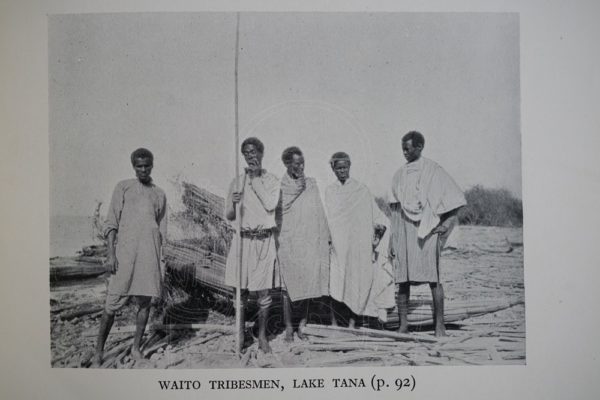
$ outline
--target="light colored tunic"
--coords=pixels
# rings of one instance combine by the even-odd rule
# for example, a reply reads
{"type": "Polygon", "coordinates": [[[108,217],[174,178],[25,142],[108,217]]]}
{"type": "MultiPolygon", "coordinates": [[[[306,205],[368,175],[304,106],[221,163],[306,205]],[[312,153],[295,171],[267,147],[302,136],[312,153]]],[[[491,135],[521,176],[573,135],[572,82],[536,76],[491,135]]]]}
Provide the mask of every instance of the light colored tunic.
{"type": "Polygon", "coordinates": [[[329,245],[330,235],[323,207],[316,182],[314,178],[305,178],[306,187],[303,191],[300,187],[298,181],[293,179],[286,172],[281,181],[281,203],[277,216],[281,218],[278,253],[282,280],[292,301],[329,295],[329,245]]]}
{"type": "Polygon", "coordinates": [[[406,282],[422,283],[427,282],[439,282],[439,257],[440,253],[439,244],[439,235],[429,235],[424,239],[418,238],[418,232],[419,224],[409,219],[401,207],[392,205],[391,223],[392,227],[392,234],[390,245],[394,250],[395,256],[393,260],[394,270],[394,278],[397,283],[406,282]]]}
{"type": "MultiPolygon", "coordinates": [[[[466,204],[466,200],[462,191],[445,170],[436,163],[421,156],[417,161],[406,164],[399,169],[394,176],[389,197],[392,213],[391,217],[392,231],[390,245],[395,255],[393,261],[396,282],[439,282],[439,268],[440,238],[438,234],[431,235],[431,231],[439,224],[441,215],[456,209],[466,204]]],[[[449,231],[444,235],[443,242],[453,232],[449,231]]]]}
{"type": "MultiPolygon", "coordinates": [[[[243,175],[239,175],[239,183],[244,194],[241,203],[241,215],[242,229],[271,229],[276,227],[275,218],[275,211],[279,201],[280,189],[279,181],[276,176],[264,171],[260,177],[254,178],[252,182],[243,175]]],[[[272,288],[280,286],[280,279],[277,264],[276,240],[274,234],[263,239],[242,237],[242,252],[241,256],[242,264],[241,288],[254,291],[272,288]]],[[[232,241],[227,260],[225,275],[225,283],[235,288],[238,277],[237,245],[240,233],[236,232],[232,241]]],[[[233,209],[232,196],[236,188],[235,178],[230,185],[226,203],[226,213],[233,209]]],[[[238,229],[237,219],[241,216],[236,214],[236,219],[233,223],[235,229],[238,229]]]]}
{"type": "Polygon", "coordinates": [[[108,293],[124,296],[130,295],[159,297],[161,292],[163,278],[160,265],[161,255],[161,247],[166,237],[166,196],[163,190],[152,183],[143,185],[137,178],[119,182],[115,187],[105,223],[104,232],[106,237],[111,230],[117,230],[116,256],[118,263],[117,273],[111,277],[108,288],[108,293]]]}
{"type": "MultiPolygon", "coordinates": [[[[386,217],[379,209],[367,187],[350,177],[343,185],[337,181],[328,186],[325,192],[325,205],[333,246],[331,257],[330,274],[330,294],[332,298],[344,303],[356,314],[360,315],[377,316],[376,310],[380,305],[368,306],[375,296],[371,292],[374,286],[375,278],[383,271],[378,271],[387,256],[387,251],[383,252],[384,256],[379,258],[379,262],[373,262],[373,252],[372,243],[375,225],[380,224],[387,227],[389,224],[386,217]]],[[[384,286],[376,291],[381,292],[383,288],[390,289],[390,285],[379,284],[375,286],[384,286]]],[[[382,241],[379,246],[385,247],[386,243],[382,241]]]]}

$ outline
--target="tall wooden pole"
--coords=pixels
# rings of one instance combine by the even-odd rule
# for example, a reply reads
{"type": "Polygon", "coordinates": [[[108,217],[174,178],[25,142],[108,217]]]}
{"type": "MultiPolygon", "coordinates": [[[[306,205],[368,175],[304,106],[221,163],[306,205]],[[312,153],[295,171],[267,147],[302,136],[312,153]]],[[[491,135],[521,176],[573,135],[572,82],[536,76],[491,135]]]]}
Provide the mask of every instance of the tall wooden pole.
{"type": "MultiPolygon", "coordinates": [[[[238,238],[237,242],[236,255],[237,270],[236,291],[236,353],[240,356],[244,340],[244,332],[245,328],[242,324],[242,314],[244,311],[241,306],[241,291],[242,269],[242,239],[241,235],[242,221],[242,215],[241,204],[239,201],[236,206],[237,232],[238,238]]],[[[239,27],[240,15],[238,11],[236,14],[236,29],[235,52],[235,67],[234,71],[235,79],[235,158],[235,168],[236,190],[240,193],[239,178],[240,163],[239,156],[240,151],[239,144],[239,126],[238,103],[238,71],[239,49],[239,27]]]]}

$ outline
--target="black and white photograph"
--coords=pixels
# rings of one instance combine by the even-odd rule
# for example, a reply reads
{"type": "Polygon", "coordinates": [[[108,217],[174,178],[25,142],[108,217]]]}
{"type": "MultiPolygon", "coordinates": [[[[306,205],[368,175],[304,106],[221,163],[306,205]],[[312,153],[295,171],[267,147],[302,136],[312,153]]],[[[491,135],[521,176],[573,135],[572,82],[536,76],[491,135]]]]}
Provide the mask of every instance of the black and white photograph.
{"type": "Polygon", "coordinates": [[[521,165],[519,17],[517,13],[279,13],[231,12],[227,13],[156,13],[58,14],[48,16],[49,139],[50,151],[50,347],[52,368],[252,368],[384,366],[526,365],[526,341],[521,165]]]}
{"type": "Polygon", "coordinates": [[[594,334],[600,330],[596,284],[600,279],[596,253],[600,175],[596,160],[600,145],[598,18],[599,5],[590,0],[468,1],[313,0],[175,1],[4,0],[0,2],[0,205],[0,257],[3,273],[0,282],[0,399],[49,399],[302,398],[596,399],[599,393],[600,345],[594,334]]]}

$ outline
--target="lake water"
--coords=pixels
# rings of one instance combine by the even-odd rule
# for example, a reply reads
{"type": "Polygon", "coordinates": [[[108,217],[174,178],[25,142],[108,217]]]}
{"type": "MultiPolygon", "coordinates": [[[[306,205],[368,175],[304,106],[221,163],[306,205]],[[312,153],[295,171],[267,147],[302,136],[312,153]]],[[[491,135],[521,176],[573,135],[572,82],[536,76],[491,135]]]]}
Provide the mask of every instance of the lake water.
{"type": "Polygon", "coordinates": [[[93,221],[93,217],[83,216],[54,216],[50,218],[50,257],[61,256],[74,256],[82,247],[94,244],[99,244],[98,240],[94,238],[93,221]]]}

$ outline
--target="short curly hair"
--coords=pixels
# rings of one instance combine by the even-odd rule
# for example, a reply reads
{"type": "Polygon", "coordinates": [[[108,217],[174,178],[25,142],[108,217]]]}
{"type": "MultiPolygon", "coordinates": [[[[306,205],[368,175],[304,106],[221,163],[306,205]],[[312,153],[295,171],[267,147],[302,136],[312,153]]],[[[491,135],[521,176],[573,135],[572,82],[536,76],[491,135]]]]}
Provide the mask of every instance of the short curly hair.
{"type": "Polygon", "coordinates": [[[259,153],[264,154],[264,146],[263,144],[258,138],[254,137],[250,137],[248,138],[247,138],[242,142],[240,150],[243,152],[245,146],[247,145],[251,145],[255,146],[259,153]]]}
{"type": "Polygon", "coordinates": [[[293,156],[295,154],[299,156],[303,156],[303,154],[301,150],[296,146],[292,146],[287,148],[283,151],[281,158],[283,162],[286,166],[292,162],[293,156]]]}
{"type": "Polygon", "coordinates": [[[333,154],[330,160],[330,164],[332,168],[335,166],[335,162],[340,161],[348,161],[351,165],[351,160],[349,155],[347,153],[343,152],[340,151],[333,154]]]}
{"type": "Polygon", "coordinates": [[[420,132],[416,131],[410,131],[403,136],[402,141],[403,143],[412,140],[412,145],[415,146],[419,146],[424,147],[425,143],[425,139],[423,135],[420,132]]]}
{"type": "Polygon", "coordinates": [[[132,152],[130,157],[132,165],[134,164],[135,159],[141,158],[146,159],[146,158],[150,159],[153,164],[153,162],[154,158],[152,152],[147,149],[143,148],[138,148],[132,152]]]}

